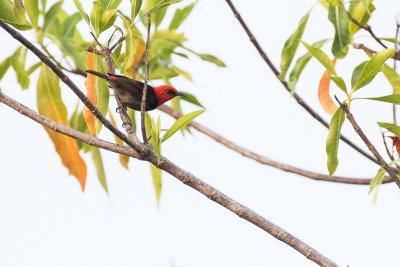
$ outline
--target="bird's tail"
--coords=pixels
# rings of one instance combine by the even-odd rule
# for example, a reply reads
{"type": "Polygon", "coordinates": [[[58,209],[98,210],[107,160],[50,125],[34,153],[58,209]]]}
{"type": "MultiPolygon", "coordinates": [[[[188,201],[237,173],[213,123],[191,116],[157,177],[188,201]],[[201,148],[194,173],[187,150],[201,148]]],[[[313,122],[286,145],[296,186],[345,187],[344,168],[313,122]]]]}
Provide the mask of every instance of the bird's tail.
{"type": "Polygon", "coordinates": [[[90,70],[86,70],[86,72],[94,75],[104,79],[109,80],[109,77],[106,75],[96,71],[90,70]]]}

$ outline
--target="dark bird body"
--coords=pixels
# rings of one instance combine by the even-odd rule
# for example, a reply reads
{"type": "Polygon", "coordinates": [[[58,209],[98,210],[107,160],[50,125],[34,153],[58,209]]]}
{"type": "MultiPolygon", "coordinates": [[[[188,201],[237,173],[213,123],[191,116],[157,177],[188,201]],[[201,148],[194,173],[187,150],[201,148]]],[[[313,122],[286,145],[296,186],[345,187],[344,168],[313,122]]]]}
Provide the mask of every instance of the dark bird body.
{"type": "MultiPolygon", "coordinates": [[[[128,107],[138,111],[142,110],[141,109],[141,103],[144,86],[144,83],[136,80],[134,80],[122,75],[117,75],[108,73],[108,75],[103,74],[96,71],[90,70],[86,70],[86,72],[107,80],[110,86],[114,91],[119,98],[121,102],[124,107],[128,107]]],[[[185,96],[184,94],[177,92],[177,90],[171,86],[166,85],[154,87],[147,85],[146,101],[146,105],[145,110],[147,111],[152,110],[156,108],[167,101],[177,96],[185,96]]]]}

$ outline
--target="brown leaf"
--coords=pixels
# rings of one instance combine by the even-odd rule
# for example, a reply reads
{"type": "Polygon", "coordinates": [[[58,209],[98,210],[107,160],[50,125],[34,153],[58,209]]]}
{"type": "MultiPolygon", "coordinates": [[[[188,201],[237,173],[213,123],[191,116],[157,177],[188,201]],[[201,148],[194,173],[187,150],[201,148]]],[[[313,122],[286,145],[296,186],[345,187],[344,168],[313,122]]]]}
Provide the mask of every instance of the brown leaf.
{"type": "Polygon", "coordinates": [[[144,55],[146,47],[144,42],[139,40],[135,40],[136,50],[134,57],[133,63],[132,64],[127,71],[130,75],[134,76],[137,69],[139,67],[144,55]]]}
{"type": "MultiPolygon", "coordinates": [[[[331,74],[328,70],[326,70],[323,75],[320,81],[318,89],[318,95],[319,101],[325,112],[326,112],[331,115],[333,115],[337,109],[337,107],[334,103],[330,96],[329,92],[330,86],[330,81],[331,81],[328,76],[328,75],[332,75],[331,74]]],[[[332,61],[335,66],[336,63],[336,59],[335,57],[332,61]]]]}
{"type": "MultiPolygon", "coordinates": [[[[86,78],[85,83],[84,82],[87,92],[87,96],[92,103],[97,107],[97,98],[95,94],[95,81],[96,77],[93,75],[88,73],[86,78]]],[[[87,124],[90,133],[92,136],[95,132],[95,124],[96,118],[86,106],[83,106],[83,115],[87,124]]],[[[86,63],[86,68],[89,70],[94,70],[94,53],[89,52],[87,56],[86,63]]]]}
{"type": "Polygon", "coordinates": [[[392,146],[396,148],[398,154],[400,157],[400,138],[397,136],[387,136],[392,139],[392,146]]]}

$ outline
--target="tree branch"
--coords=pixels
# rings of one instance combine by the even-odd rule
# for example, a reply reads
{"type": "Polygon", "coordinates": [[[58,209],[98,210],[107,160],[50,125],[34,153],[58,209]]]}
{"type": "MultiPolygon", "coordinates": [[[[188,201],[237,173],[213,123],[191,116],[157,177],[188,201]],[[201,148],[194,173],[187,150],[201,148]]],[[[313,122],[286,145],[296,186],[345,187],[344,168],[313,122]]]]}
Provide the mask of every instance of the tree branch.
{"type": "MultiPolygon", "coordinates": [[[[200,132],[208,136],[213,139],[217,142],[232,150],[237,152],[243,156],[256,161],[262,164],[266,165],[288,172],[292,173],[315,180],[322,181],[339,183],[359,185],[369,185],[372,179],[362,178],[355,178],[335,176],[331,176],[313,172],[298,168],[290,165],[275,161],[266,157],[253,152],[242,147],[236,144],[204,126],[202,124],[192,121],[189,125],[200,132]]],[[[165,105],[161,105],[158,109],[171,116],[176,119],[180,118],[183,114],[165,105]]],[[[391,179],[387,179],[382,182],[385,183],[389,183],[394,181],[391,179]]]]}
{"type": "MultiPolygon", "coordinates": [[[[374,50],[367,47],[363,44],[358,44],[354,43],[352,44],[353,48],[357,49],[361,49],[371,54],[375,54],[378,52],[374,50]]],[[[400,59],[400,54],[399,52],[395,52],[395,54],[392,58],[392,59],[397,60],[399,61],[400,59]]]]}
{"type": "Polygon", "coordinates": [[[351,16],[350,12],[345,9],[346,12],[348,16],[354,24],[355,24],[359,27],[370,33],[370,34],[380,45],[386,49],[387,49],[387,47],[381,40],[381,39],[376,36],[373,32],[371,26],[367,24],[365,25],[363,25],[356,20],[356,19],[351,16]]]}
{"type": "Polygon", "coordinates": [[[54,131],[65,135],[93,146],[97,147],[121,154],[140,159],[140,155],[136,151],[131,148],[126,147],[115,144],[109,142],[73,129],[66,126],[50,119],[34,111],[23,105],[1,92],[0,93],[0,102],[3,103],[13,109],[25,116],[33,120],[54,131]]]}
{"type": "MultiPolygon", "coordinates": [[[[258,214],[247,207],[232,199],[218,190],[209,185],[165,158],[159,161],[157,153],[153,149],[149,149],[144,160],[151,162],[159,168],[169,173],[179,179],[180,181],[196,190],[215,202],[226,208],[242,218],[250,222],[276,238],[292,247],[311,260],[322,266],[337,266],[336,264],[302,241],[258,214]]],[[[72,129],[49,119],[41,115],[8,97],[4,94],[0,92],[0,102],[5,104],[24,115],[56,132],[75,138],[91,145],[133,157],[140,157],[140,155],[132,149],[107,142],[72,129]]]]}
{"type": "Polygon", "coordinates": [[[123,133],[117,128],[112,125],[90,101],[85,95],[55,64],[49,58],[18,32],[8,25],[2,20],[0,18],[0,26],[6,31],[15,39],[25,46],[30,50],[44,63],[69,87],[88,108],[103,124],[107,128],[113,133],[127,144],[133,148],[140,153],[143,150],[140,144],[136,143],[131,140],[123,133]]]}
{"type": "Polygon", "coordinates": [[[146,145],[148,142],[146,134],[145,123],[145,118],[146,102],[147,92],[149,73],[149,51],[150,39],[151,19],[151,12],[149,12],[147,16],[147,34],[146,49],[145,53],[146,57],[145,78],[144,85],[141,102],[141,128],[143,140],[143,141],[146,145]]]}
{"type": "MultiPolygon", "coordinates": [[[[278,77],[280,73],[273,64],[268,57],[261,47],[252,33],[249,29],[244,21],[230,0],[226,0],[232,11],[234,15],[238,20],[246,32],[250,40],[256,48],[260,55],[270,68],[278,79],[289,93],[291,91],[286,81],[281,81],[278,77]]],[[[307,104],[305,102],[302,98],[295,93],[293,96],[299,105],[303,107],[307,112],[324,126],[329,129],[329,123],[327,122],[307,104]]],[[[380,164],[375,158],[359,147],[343,135],[340,135],[340,139],[342,140],[354,149],[367,158],[377,164],[380,164]]]]}
{"type": "Polygon", "coordinates": [[[339,104],[341,108],[345,111],[346,114],[346,118],[349,120],[357,134],[359,135],[368,148],[376,158],[380,164],[386,171],[394,181],[400,189],[400,181],[396,174],[392,169],[385,161],[373,145],[366,136],[355,120],[348,107],[347,104],[340,102],[338,98],[335,95],[335,98],[339,104]]]}

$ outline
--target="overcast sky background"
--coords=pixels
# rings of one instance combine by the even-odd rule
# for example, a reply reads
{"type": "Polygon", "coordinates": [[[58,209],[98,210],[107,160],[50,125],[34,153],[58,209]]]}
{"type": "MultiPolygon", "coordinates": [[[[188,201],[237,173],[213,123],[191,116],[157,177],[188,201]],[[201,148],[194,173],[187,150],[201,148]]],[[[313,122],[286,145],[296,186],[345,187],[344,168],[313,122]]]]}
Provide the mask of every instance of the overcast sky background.
{"type": "MultiPolygon", "coordinates": [[[[213,202],[168,174],[163,174],[162,196],[158,208],[152,184],[148,163],[131,160],[129,172],[119,165],[118,156],[110,152],[102,151],[110,194],[105,193],[97,179],[90,155],[83,155],[88,165],[88,178],[85,193],[81,192],[79,184],[62,165],[47,134],[41,126],[0,104],[0,263],[0,267],[93,266],[148,266],[155,267],[178,266],[316,266],[301,254],[213,202]]],[[[243,157],[194,130],[192,135],[176,135],[163,145],[163,153],[172,161],[291,233],[342,266],[399,266],[398,248],[400,215],[399,211],[400,191],[393,183],[380,187],[378,202],[374,205],[367,186],[346,185],[314,181],[269,167],[243,157]]],[[[229,67],[221,68],[194,58],[189,61],[176,57],[176,65],[192,74],[194,83],[179,78],[172,81],[176,89],[194,93],[208,110],[196,120],[240,145],[273,159],[312,171],[327,173],[325,143],[328,131],[295,103],[265,64],[224,1],[203,0],[198,2],[191,15],[180,28],[189,40],[186,45],[196,51],[216,55],[229,67]]],[[[275,65],[279,66],[281,50],[285,41],[297,26],[299,20],[316,1],[254,1],[233,1],[246,22],[275,65]]],[[[376,121],[391,121],[391,106],[387,104],[357,101],[351,105],[355,118],[380,151],[385,155],[376,121]]],[[[379,168],[342,142],[339,148],[339,166],[335,174],[356,177],[373,177],[379,168]]],[[[298,94],[326,119],[331,120],[318,103],[317,86],[324,70],[314,58],[306,68],[297,86],[298,94]]],[[[398,1],[378,1],[370,23],[378,36],[393,37],[395,30],[395,16],[399,11],[398,1]]],[[[9,71],[0,83],[3,92],[36,111],[36,87],[38,71],[32,77],[30,90],[22,92],[13,72],[9,71]]],[[[303,39],[309,43],[334,36],[324,8],[317,6],[312,12],[303,39]]],[[[362,52],[350,48],[350,56],[337,62],[337,72],[349,82],[353,68],[368,57],[362,52]]],[[[375,81],[360,91],[358,96],[378,96],[391,93],[390,86],[381,73],[375,81]]],[[[10,55],[19,44],[1,29],[1,60],[10,55]]],[[[364,145],[346,121],[342,132],[366,150],[364,145]]],[[[63,85],[63,100],[72,107],[78,99],[63,85]]],[[[356,41],[380,50],[364,31],[356,41]]],[[[72,0],[66,0],[63,6],[70,14],[77,11],[72,0]]],[[[163,129],[173,124],[173,120],[161,113],[163,129]]],[[[89,30],[82,21],[78,29],[90,40],[89,30]]],[[[188,112],[198,109],[188,103],[183,110],[188,112]]],[[[103,130],[102,138],[114,141],[113,137],[103,130]]],[[[83,89],[83,78],[77,77],[74,81],[83,89]]],[[[38,61],[30,54],[27,67],[38,61]]],[[[85,11],[90,14],[91,3],[85,0],[85,11]]],[[[129,1],[123,0],[124,10],[129,10],[129,1]]],[[[299,47],[299,55],[305,54],[305,48],[299,47]]],[[[23,32],[24,36],[31,38],[30,32],[23,32]]],[[[184,0],[180,7],[192,2],[184,0]]],[[[323,49],[329,53],[330,45],[323,49]]],[[[165,20],[169,23],[172,13],[165,20]]]]}

